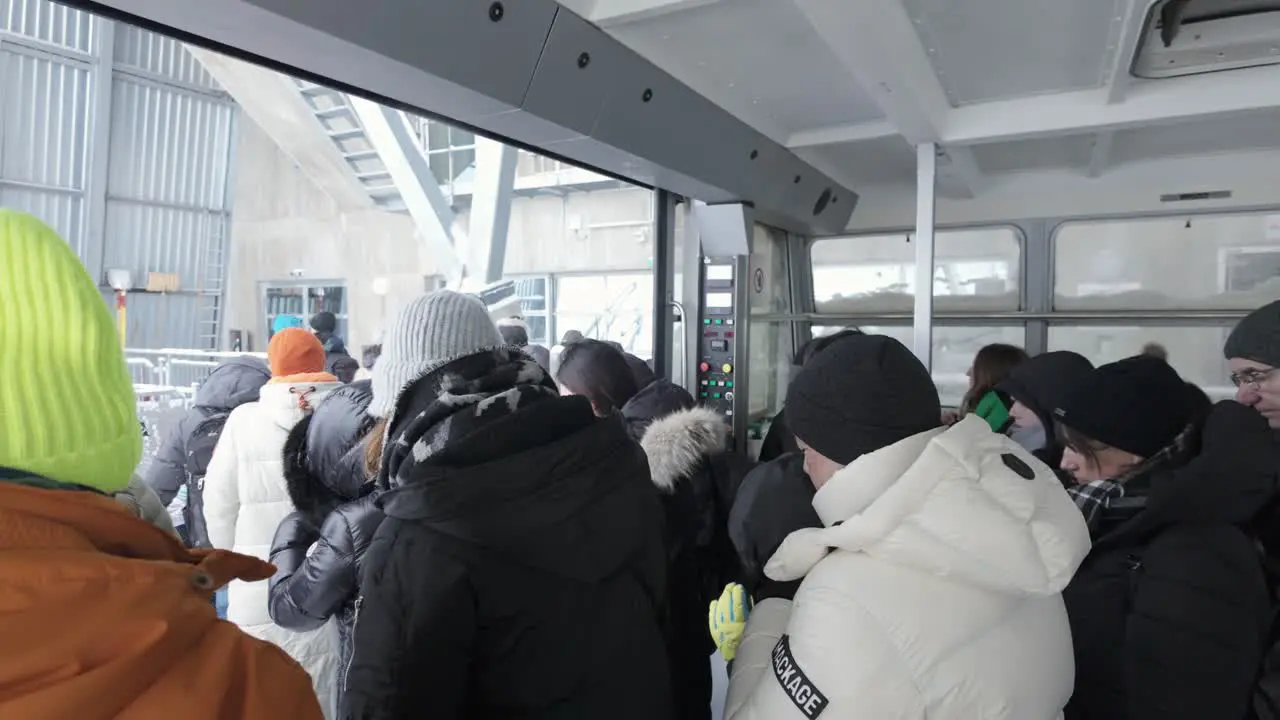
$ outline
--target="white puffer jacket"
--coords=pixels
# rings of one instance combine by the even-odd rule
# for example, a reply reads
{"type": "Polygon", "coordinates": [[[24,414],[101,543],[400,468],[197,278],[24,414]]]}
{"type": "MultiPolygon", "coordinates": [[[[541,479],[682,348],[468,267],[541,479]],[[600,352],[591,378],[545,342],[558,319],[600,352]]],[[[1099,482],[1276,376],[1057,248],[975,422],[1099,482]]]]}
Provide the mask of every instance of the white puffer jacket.
{"type": "Polygon", "coordinates": [[[840,471],[816,494],[813,504],[825,527],[793,532],[766,565],[766,575],[781,581],[805,578],[793,601],[766,599],[753,610],[730,680],[725,720],[782,720],[820,717],[824,720],[1050,720],[1059,717],[1074,687],[1073,647],[1061,593],[1090,548],[1089,534],[1080,513],[1050,469],[1006,437],[993,433],[982,419],[971,416],[948,429],[926,432],[864,456],[840,471]]]}
{"type": "MultiPolygon", "coordinates": [[[[261,388],[260,400],[239,406],[229,415],[207,470],[203,492],[205,517],[212,546],[267,560],[273,537],[281,521],[294,510],[283,473],[283,448],[290,430],[341,383],[307,382],[299,383],[269,383],[261,388]]],[[[335,629],[326,626],[312,632],[298,633],[274,625],[268,612],[268,581],[253,582],[233,581],[228,590],[228,619],[247,633],[280,646],[309,672],[327,717],[332,717],[339,661],[335,629]]]]}

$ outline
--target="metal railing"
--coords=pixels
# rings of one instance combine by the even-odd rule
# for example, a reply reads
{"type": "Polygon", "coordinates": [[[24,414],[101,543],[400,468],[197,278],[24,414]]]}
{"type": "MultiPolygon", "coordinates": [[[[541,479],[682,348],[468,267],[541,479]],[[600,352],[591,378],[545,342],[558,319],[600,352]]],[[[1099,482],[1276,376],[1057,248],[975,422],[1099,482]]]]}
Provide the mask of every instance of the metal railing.
{"type": "Polygon", "coordinates": [[[266,360],[266,355],[262,353],[208,351],[176,348],[156,349],[125,349],[126,359],[135,385],[150,388],[192,389],[199,386],[221,362],[234,357],[251,356],[266,360]]]}
{"type": "Polygon", "coordinates": [[[144,436],[144,453],[137,470],[144,475],[164,439],[192,406],[198,388],[220,363],[233,357],[250,356],[266,359],[264,353],[219,352],[176,348],[157,349],[141,349],[125,348],[126,360],[134,386],[137,416],[142,427],[144,436]]]}

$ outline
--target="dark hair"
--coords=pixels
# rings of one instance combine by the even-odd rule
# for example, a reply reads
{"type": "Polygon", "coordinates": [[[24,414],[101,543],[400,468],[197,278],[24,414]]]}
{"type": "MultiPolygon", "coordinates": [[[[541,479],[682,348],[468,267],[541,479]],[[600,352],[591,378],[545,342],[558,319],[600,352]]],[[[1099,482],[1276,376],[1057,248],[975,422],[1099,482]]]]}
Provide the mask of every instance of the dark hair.
{"type": "Polygon", "coordinates": [[[1154,357],[1167,362],[1168,358],[1168,351],[1162,344],[1155,342],[1148,342],[1142,347],[1141,354],[1154,357]]]}
{"type": "Polygon", "coordinates": [[[584,336],[580,331],[574,330],[568,330],[562,336],[560,344],[566,346],[580,342],[584,340],[584,336]]]}
{"type": "Polygon", "coordinates": [[[585,339],[564,348],[556,376],[557,382],[574,393],[586,397],[599,414],[604,414],[622,408],[639,390],[634,376],[623,354],[609,343],[591,339],[585,339]]]}
{"type": "Polygon", "coordinates": [[[514,323],[508,324],[498,324],[498,329],[503,338],[505,344],[523,348],[529,344],[528,334],[526,328],[522,322],[518,324],[514,323]]]}
{"type": "Polygon", "coordinates": [[[973,412],[983,397],[1005,379],[1016,366],[1030,357],[1021,347],[1000,343],[984,345],[975,356],[971,372],[970,387],[962,399],[960,410],[962,415],[973,412]]]}
{"type": "Polygon", "coordinates": [[[832,334],[813,338],[801,345],[793,358],[792,364],[797,367],[803,367],[818,354],[837,341],[849,337],[866,335],[859,328],[847,328],[832,334]]]}

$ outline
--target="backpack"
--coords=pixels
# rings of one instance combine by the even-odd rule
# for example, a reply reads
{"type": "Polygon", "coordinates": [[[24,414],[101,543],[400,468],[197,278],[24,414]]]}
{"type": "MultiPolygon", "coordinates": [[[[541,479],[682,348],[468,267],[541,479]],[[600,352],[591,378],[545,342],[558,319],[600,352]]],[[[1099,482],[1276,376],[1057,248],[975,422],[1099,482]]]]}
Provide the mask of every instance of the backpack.
{"type": "Polygon", "coordinates": [[[203,509],[203,490],[205,477],[211,459],[230,412],[219,412],[200,421],[187,439],[186,448],[186,470],[187,502],[184,514],[190,546],[196,548],[212,548],[208,535],[203,509]]]}

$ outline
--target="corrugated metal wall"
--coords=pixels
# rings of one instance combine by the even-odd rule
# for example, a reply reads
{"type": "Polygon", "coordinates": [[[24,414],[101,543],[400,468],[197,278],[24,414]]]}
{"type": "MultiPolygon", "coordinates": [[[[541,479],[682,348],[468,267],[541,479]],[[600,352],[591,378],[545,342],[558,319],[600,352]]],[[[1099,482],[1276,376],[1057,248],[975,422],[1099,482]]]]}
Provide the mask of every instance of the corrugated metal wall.
{"type": "Polygon", "coordinates": [[[127,343],[131,347],[181,347],[214,349],[218,346],[230,219],[229,197],[235,104],[178,41],[118,23],[108,32],[107,21],[43,0],[0,0],[0,204],[34,213],[59,230],[96,276],[111,267],[131,270],[135,285],[145,284],[147,272],[177,273],[182,290],[170,295],[131,294],[127,343]],[[110,115],[104,127],[95,123],[97,109],[108,107],[95,85],[109,77],[110,115]],[[95,140],[106,144],[107,152],[95,151],[95,140]],[[89,227],[96,217],[103,226],[89,227]]]}

